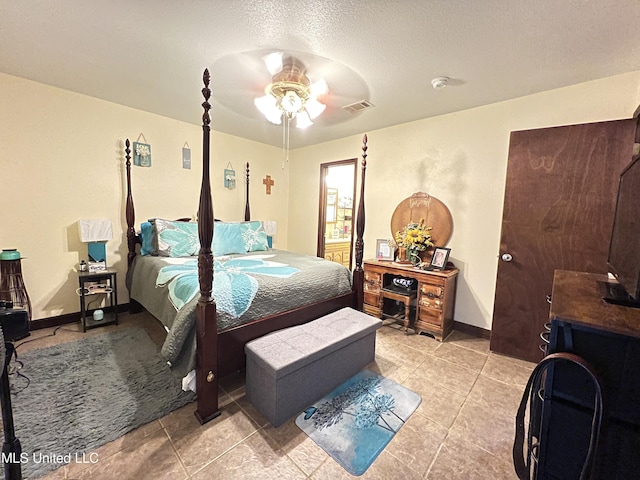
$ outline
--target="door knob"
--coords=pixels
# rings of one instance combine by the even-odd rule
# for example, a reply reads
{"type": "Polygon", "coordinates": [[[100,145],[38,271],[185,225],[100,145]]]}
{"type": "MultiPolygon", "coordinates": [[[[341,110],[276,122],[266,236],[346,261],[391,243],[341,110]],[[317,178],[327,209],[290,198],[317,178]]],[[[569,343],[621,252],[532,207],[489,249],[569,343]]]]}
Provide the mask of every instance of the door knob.
{"type": "Polygon", "coordinates": [[[502,254],[501,259],[506,262],[508,262],[512,261],[513,258],[511,254],[507,253],[503,253],[505,254],[502,254]]]}

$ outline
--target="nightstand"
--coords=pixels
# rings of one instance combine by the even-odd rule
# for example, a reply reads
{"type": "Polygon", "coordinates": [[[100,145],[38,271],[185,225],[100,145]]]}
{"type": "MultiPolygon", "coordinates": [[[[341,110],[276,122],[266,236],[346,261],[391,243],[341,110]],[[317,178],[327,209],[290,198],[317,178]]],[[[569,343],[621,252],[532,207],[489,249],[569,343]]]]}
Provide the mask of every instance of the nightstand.
{"type": "Polygon", "coordinates": [[[118,324],[117,281],[117,272],[114,270],[107,270],[99,272],[78,272],[79,286],[78,293],[80,297],[80,310],[83,333],[90,329],[112,324],[118,324]],[[98,298],[94,295],[105,295],[109,300],[110,311],[104,313],[104,320],[95,320],[91,314],[89,317],[86,308],[90,298],[98,298]]]}

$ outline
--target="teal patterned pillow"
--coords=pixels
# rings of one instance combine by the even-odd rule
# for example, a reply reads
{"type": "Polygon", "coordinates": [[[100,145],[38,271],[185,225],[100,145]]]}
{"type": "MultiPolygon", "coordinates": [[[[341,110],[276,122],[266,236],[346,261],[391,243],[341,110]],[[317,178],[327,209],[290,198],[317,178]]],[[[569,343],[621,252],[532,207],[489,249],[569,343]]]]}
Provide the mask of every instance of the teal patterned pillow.
{"type": "Polygon", "coordinates": [[[214,226],[213,249],[214,256],[219,256],[233,254],[242,254],[247,252],[242,235],[242,224],[240,223],[215,222],[214,226]]]}
{"type": "Polygon", "coordinates": [[[263,228],[262,222],[258,221],[253,221],[249,222],[245,222],[241,224],[242,234],[245,249],[247,252],[256,251],[264,251],[268,250],[268,242],[266,233],[263,228]]]}
{"type": "Polygon", "coordinates": [[[140,250],[141,255],[153,255],[153,227],[152,222],[148,221],[141,224],[141,252],[140,250]]]}
{"type": "Polygon", "coordinates": [[[176,257],[185,257],[197,255],[199,251],[198,227],[197,223],[187,222],[179,222],[160,219],[156,219],[153,223],[153,230],[154,234],[152,240],[154,254],[159,256],[176,257]]]}

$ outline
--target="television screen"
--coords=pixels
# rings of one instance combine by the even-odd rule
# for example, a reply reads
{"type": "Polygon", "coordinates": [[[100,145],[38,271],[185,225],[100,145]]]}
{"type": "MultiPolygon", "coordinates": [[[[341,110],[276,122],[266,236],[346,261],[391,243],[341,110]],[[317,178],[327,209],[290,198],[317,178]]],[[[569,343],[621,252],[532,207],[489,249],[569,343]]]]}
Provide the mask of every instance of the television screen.
{"type": "Polygon", "coordinates": [[[613,227],[608,256],[609,271],[613,274],[629,296],[630,303],[636,303],[640,305],[640,158],[636,158],[621,174],[619,186],[613,227]]]}

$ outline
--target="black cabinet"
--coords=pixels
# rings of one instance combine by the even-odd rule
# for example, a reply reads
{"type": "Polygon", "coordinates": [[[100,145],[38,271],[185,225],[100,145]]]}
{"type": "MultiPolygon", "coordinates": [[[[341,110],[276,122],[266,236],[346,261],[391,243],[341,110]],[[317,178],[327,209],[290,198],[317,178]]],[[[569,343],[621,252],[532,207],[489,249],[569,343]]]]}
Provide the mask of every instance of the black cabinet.
{"type": "MultiPolygon", "coordinates": [[[[595,478],[610,480],[627,480],[640,479],[640,310],[608,304],[602,300],[599,284],[606,281],[606,276],[562,271],[555,271],[548,353],[567,352],[577,355],[589,363],[598,376],[602,392],[603,414],[598,446],[594,463],[595,478]]],[[[593,380],[585,370],[571,362],[555,362],[548,369],[538,394],[539,402],[533,409],[537,424],[532,427],[539,442],[536,452],[538,462],[535,474],[535,479],[578,479],[589,447],[594,409],[595,388],[593,380]]]]}

